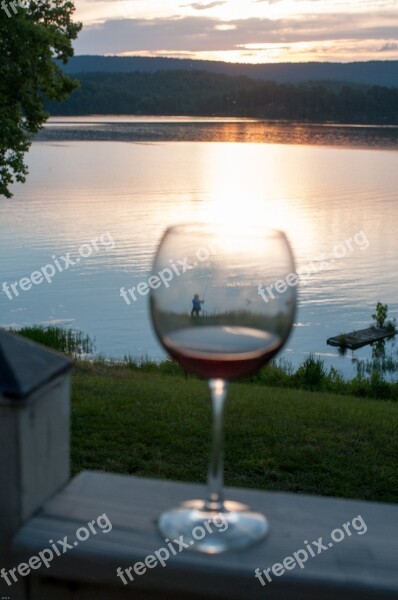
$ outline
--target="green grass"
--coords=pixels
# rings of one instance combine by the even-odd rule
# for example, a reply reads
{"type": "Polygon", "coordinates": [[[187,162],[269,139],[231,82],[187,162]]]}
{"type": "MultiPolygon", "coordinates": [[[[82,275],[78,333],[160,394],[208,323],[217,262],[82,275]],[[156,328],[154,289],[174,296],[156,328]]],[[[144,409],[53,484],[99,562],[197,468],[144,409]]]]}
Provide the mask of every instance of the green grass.
{"type": "MultiPolygon", "coordinates": [[[[227,485],[394,502],[398,502],[398,444],[397,427],[398,405],[394,402],[335,395],[330,393],[270,387],[251,382],[231,384],[226,414],[225,480],[227,485]]],[[[211,417],[208,389],[205,382],[175,374],[165,374],[159,367],[148,370],[119,365],[92,364],[77,362],[73,380],[72,441],[72,465],[74,474],[83,469],[96,469],[142,476],[204,483],[206,478],[211,417]]]]}
{"type": "MultiPolygon", "coordinates": [[[[398,363],[394,356],[385,355],[384,346],[375,348],[373,360],[358,365],[357,376],[346,382],[334,368],[328,369],[319,358],[309,355],[296,371],[287,363],[274,363],[242,382],[231,384],[227,406],[225,479],[227,485],[394,502],[398,502],[398,382],[385,382],[384,373],[397,373],[398,363]]],[[[158,364],[148,359],[137,361],[127,357],[120,364],[99,359],[94,362],[75,360],[72,413],[72,470],[74,474],[83,469],[97,469],[135,475],[205,483],[209,448],[211,413],[207,384],[188,375],[173,361],[168,360],[158,364]]],[[[23,328],[19,333],[75,357],[90,354],[93,348],[91,340],[81,332],[53,327],[23,328]]]]}

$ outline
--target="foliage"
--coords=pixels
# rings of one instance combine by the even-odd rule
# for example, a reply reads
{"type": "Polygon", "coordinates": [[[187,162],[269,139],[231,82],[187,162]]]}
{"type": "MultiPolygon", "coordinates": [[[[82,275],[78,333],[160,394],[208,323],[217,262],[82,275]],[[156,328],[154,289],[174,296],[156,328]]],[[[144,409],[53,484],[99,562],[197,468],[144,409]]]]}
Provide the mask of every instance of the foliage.
{"type": "Polygon", "coordinates": [[[377,327],[384,328],[392,334],[396,333],[397,329],[396,324],[396,319],[394,318],[391,320],[387,320],[388,312],[388,304],[383,304],[379,301],[376,306],[375,313],[371,315],[376,323],[377,327]]]}
{"type": "Polygon", "coordinates": [[[24,182],[27,174],[27,168],[24,162],[24,155],[30,147],[32,136],[37,133],[48,116],[44,109],[44,99],[64,100],[78,84],[71,80],[54,61],[54,57],[65,63],[73,55],[72,42],[77,36],[82,25],[71,22],[75,6],[68,0],[30,0],[22,6],[18,3],[13,3],[14,11],[6,1],[3,5],[8,6],[8,15],[3,6],[0,10],[0,195],[11,197],[9,187],[15,181],[24,182]]]}
{"type": "Polygon", "coordinates": [[[48,109],[54,115],[115,114],[224,116],[325,122],[398,124],[398,88],[324,83],[310,83],[292,84],[258,80],[243,76],[231,76],[201,71],[170,70],[150,73],[136,71],[128,73],[88,72],[76,74],[81,82],[81,88],[62,106],[49,102],[48,109]]]}
{"type": "MultiPolygon", "coordinates": [[[[357,374],[350,380],[346,380],[335,367],[327,368],[321,358],[310,354],[296,370],[286,359],[273,360],[258,372],[240,380],[245,383],[300,390],[325,391],[346,395],[376,399],[398,400],[398,383],[391,382],[398,371],[398,357],[386,353],[384,341],[373,344],[372,360],[363,361],[353,358],[357,374]],[[387,374],[389,380],[384,379],[387,374]]],[[[194,381],[196,377],[188,373],[174,360],[168,359],[158,362],[147,357],[136,359],[127,355],[120,361],[94,355],[94,344],[88,335],[78,331],[56,327],[31,326],[15,332],[38,342],[65,353],[77,359],[76,365],[81,370],[96,368],[105,369],[111,374],[121,369],[136,373],[160,376],[177,376],[194,381]]]]}
{"type": "Polygon", "coordinates": [[[375,321],[377,326],[381,328],[383,327],[387,317],[388,311],[388,306],[387,304],[383,304],[379,301],[376,306],[375,311],[376,312],[371,315],[375,321]]]}
{"type": "Polygon", "coordinates": [[[52,326],[45,327],[43,326],[33,326],[22,328],[13,332],[53,349],[59,351],[76,358],[91,354],[94,349],[94,343],[88,336],[79,331],[52,326]]]}
{"type": "Polygon", "coordinates": [[[310,354],[296,372],[296,376],[298,383],[302,385],[302,387],[313,390],[316,389],[320,389],[327,375],[327,373],[323,362],[320,358],[316,358],[313,354],[310,354]]]}
{"type": "MultiPolygon", "coordinates": [[[[398,372],[398,361],[391,356],[387,356],[382,359],[374,359],[367,361],[355,360],[356,374],[351,380],[346,380],[340,372],[334,367],[327,368],[322,360],[318,357],[311,355],[295,370],[288,361],[281,359],[272,361],[258,372],[239,380],[244,383],[295,389],[338,393],[342,395],[348,395],[378,399],[398,400],[398,384],[384,379],[385,374],[391,375],[398,372]]],[[[158,362],[146,358],[139,360],[126,356],[123,361],[107,360],[96,358],[87,367],[93,366],[118,369],[128,367],[131,371],[146,374],[179,376],[193,381],[197,377],[185,371],[176,361],[168,359],[164,361],[158,362]]],[[[85,369],[85,364],[80,361],[76,364],[81,369],[85,369]]]]}

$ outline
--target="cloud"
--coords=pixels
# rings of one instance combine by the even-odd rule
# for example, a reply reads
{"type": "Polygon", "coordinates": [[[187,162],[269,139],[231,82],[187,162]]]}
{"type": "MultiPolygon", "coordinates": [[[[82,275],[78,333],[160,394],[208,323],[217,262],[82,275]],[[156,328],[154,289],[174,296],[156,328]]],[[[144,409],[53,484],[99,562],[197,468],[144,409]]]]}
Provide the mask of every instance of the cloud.
{"type": "Polygon", "coordinates": [[[109,20],[103,23],[84,27],[75,45],[77,54],[112,54],[139,51],[160,51],[207,52],[235,50],[251,44],[278,44],[311,43],[328,41],[349,40],[353,42],[361,40],[376,41],[384,45],[385,51],[393,49],[385,46],[386,40],[395,39],[398,26],[398,14],[395,10],[378,15],[360,14],[356,13],[312,15],[298,16],[279,20],[253,18],[232,20],[228,21],[228,28],[220,27],[222,21],[205,16],[146,19],[127,19],[109,20]]]}
{"type": "Polygon", "coordinates": [[[185,5],[180,5],[183,7],[190,7],[196,10],[207,10],[224,4],[227,2],[224,0],[218,0],[207,3],[199,3],[197,2],[185,5]]]}
{"type": "MultiPolygon", "coordinates": [[[[284,1],[282,0],[253,0],[254,3],[262,3],[266,2],[269,4],[274,4],[284,1]]],[[[306,0],[294,0],[297,2],[308,1],[306,0]]],[[[321,1],[319,0],[309,0],[312,1],[321,1]]]]}
{"type": "Polygon", "coordinates": [[[382,52],[387,52],[394,51],[398,50],[398,44],[389,42],[387,43],[386,43],[377,51],[382,52]]]}

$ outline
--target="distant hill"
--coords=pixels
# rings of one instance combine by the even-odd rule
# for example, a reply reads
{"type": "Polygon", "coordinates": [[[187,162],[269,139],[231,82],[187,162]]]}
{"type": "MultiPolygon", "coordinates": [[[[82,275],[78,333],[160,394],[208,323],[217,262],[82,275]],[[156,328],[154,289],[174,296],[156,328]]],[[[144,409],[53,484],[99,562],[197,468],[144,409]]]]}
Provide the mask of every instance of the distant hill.
{"type": "Polygon", "coordinates": [[[69,73],[95,72],[124,73],[137,72],[152,73],[157,71],[196,70],[235,76],[243,76],[282,83],[293,83],[334,81],[368,85],[377,85],[391,87],[398,87],[398,61],[378,61],[343,63],[322,63],[318,62],[304,63],[293,63],[259,64],[258,65],[169,58],[123,57],[89,56],[74,56],[67,65],[62,67],[69,73]]]}
{"type": "Polygon", "coordinates": [[[280,83],[265,81],[243,76],[232,76],[193,70],[176,70],[170,71],[117,73],[105,72],[75,73],[81,85],[65,103],[47,102],[47,108],[52,115],[78,115],[103,114],[217,116],[255,117],[265,119],[282,119],[312,122],[358,123],[367,124],[398,124],[398,87],[370,86],[356,84],[308,82],[302,83],[280,83]]]}

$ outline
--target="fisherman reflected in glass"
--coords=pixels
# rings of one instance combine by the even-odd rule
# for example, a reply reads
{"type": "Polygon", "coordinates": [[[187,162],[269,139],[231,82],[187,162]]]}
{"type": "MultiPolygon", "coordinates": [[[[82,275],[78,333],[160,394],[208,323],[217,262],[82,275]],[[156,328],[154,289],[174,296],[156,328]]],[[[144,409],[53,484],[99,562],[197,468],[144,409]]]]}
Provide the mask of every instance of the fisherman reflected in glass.
{"type": "Polygon", "coordinates": [[[201,304],[204,304],[204,299],[200,300],[199,294],[195,293],[193,298],[192,300],[192,304],[191,317],[198,317],[200,316],[200,312],[202,309],[201,304]]]}

